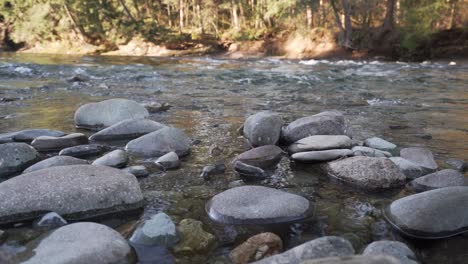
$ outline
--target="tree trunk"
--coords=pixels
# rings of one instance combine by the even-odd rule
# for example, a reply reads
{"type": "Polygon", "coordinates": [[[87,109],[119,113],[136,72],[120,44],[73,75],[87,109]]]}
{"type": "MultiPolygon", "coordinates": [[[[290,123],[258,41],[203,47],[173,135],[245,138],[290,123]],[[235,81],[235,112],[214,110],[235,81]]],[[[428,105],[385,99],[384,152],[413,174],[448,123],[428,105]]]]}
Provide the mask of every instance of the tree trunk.
{"type": "Polygon", "coordinates": [[[447,30],[448,29],[452,29],[455,25],[455,12],[457,1],[458,0],[452,0],[451,3],[450,16],[448,26],[447,30]]]}
{"type": "Polygon", "coordinates": [[[196,10],[198,25],[199,30],[201,34],[204,34],[203,20],[202,19],[201,14],[200,1],[197,1],[196,6],[196,10]]]}
{"type": "Polygon", "coordinates": [[[185,9],[184,5],[184,1],[182,0],[180,0],[179,3],[179,23],[180,31],[181,33],[184,27],[184,9],[185,9]]]}
{"type": "Polygon", "coordinates": [[[135,23],[136,23],[136,20],[135,19],[130,12],[128,8],[123,0],[119,0],[120,4],[121,4],[125,11],[125,12],[130,19],[135,23]]]}
{"type": "Polygon", "coordinates": [[[232,26],[233,28],[238,30],[239,28],[239,24],[237,10],[237,5],[235,1],[236,0],[231,0],[231,20],[232,26]]]}
{"type": "Polygon", "coordinates": [[[384,20],[383,26],[382,27],[387,30],[393,30],[394,26],[394,20],[395,0],[387,0],[386,13],[384,20]]]}
{"type": "Polygon", "coordinates": [[[344,30],[345,28],[344,35],[344,46],[348,48],[351,48],[352,44],[352,27],[350,11],[351,7],[349,1],[350,0],[342,0],[343,9],[344,13],[344,30]]]}
{"type": "Polygon", "coordinates": [[[306,16],[307,26],[308,28],[312,28],[312,9],[310,5],[307,5],[306,8],[306,16]]]}

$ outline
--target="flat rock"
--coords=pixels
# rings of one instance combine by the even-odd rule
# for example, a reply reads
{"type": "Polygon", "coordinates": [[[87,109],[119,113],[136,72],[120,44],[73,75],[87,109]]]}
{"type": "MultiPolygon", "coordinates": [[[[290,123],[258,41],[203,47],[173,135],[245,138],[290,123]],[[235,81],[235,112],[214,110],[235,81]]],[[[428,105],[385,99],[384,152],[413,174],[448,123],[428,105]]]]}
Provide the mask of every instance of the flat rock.
{"type": "Polygon", "coordinates": [[[155,162],[156,165],[165,170],[174,169],[179,168],[181,163],[178,156],[175,152],[170,152],[158,158],[155,162]]]}
{"type": "Polygon", "coordinates": [[[136,166],[132,166],[122,169],[122,171],[129,173],[135,176],[136,177],[145,177],[149,175],[149,172],[145,166],[139,165],[134,165],[136,166]]]}
{"type": "Polygon", "coordinates": [[[206,210],[210,218],[215,221],[226,224],[264,224],[288,222],[304,219],[313,215],[313,204],[303,197],[275,189],[261,186],[240,186],[225,191],[214,196],[206,205],[206,210]]]}
{"type": "Polygon", "coordinates": [[[136,178],[132,175],[110,167],[89,165],[64,166],[52,167],[20,175],[0,183],[0,223],[15,222],[35,218],[47,212],[53,211],[68,219],[76,219],[120,211],[139,208],[142,204],[143,196],[136,178]]]}
{"type": "Polygon", "coordinates": [[[74,116],[74,120],[77,127],[94,130],[99,130],[113,125],[121,121],[128,119],[146,118],[149,114],[145,107],[132,100],[124,99],[111,99],[95,103],[89,103],[79,107],[74,116]]]}
{"type": "Polygon", "coordinates": [[[248,117],[244,124],[243,129],[243,135],[249,142],[253,147],[268,145],[275,145],[278,141],[280,137],[281,133],[281,129],[283,125],[284,121],[279,114],[269,111],[264,111],[255,114],[248,117]]]}
{"type": "Polygon", "coordinates": [[[88,161],[81,159],[76,158],[67,156],[55,156],[41,161],[29,167],[23,171],[23,173],[27,173],[46,168],[58,166],[75,165],[79,165],[88,164],[88,161]]]}
{"type": "Polygon", "coordinates": [[[294,153],[291,157],[295,160],[303,162],[317,162],[328,161],[337,159],[352,155],[353,153],[351,150],[347,149],[333,149],[331,150],[311,151],[294,153]]]}
{"type": "Polygon", "coordinates": [[[79,158],[84,158],[97,156],[109,150],[109,147],[104,145],[94,144],[88,144],[84,145],[80,145],[66,148],[62,149],[59,153],[60,156],[69,156],[79,158]]]}
{"type": "Polygon", "coordinates": [[[360,146],[356,146],[351,149],[353,153],[354,156],[358,156],[377,157],[390,157],[393,155],[392,154],[386,151],[384,151],[368,147],[360,146]]]}
{"type": "Polygon", "coordinates": [[[28,129],[26,130],[18,131],[18,132],[14,134],[13,139],[14,141],[21,142],[30,142],[34,140],[36,138],[40,136],[47,136],[60,137],[65,135],[65,133],[61,131],[46,129],[28,129]]]}
{"type": "Polygon", "coordinates": [[[280,237],[273,233],[265,232],[266,233],[261,233],[251,237],[246,241],[232,250],[229,256],[233,264],[244,264],[259,260],[270,256],[275,255],[281,252],[283,248],[283,243],[280,237]]]}
{"type": "Polygon", "coordinates": [[[239,161],[246,164],[263,169],[276,166],[281,159],[284,153],[282,149],[277,146],[273,145],[268,145],[254,148],[240,154],[236,157],[236,161],[239,161]]]}
{"type": "Polygon", "coordinates": [[[355,256],[343,257],[333,257],[317,259],[304,261],[300,264],[402,264],[397,259],[391,256],[385,255],[371,256],[353,255],[355,256]]]}
{"type": "Polygon", "coordinates": [[[406,176],[402,174],[397,166],[393,162],[386,158],[376,158],[370,157],[358,156],[345,159],[329,162],[326,167],[328,174],[343,181],[364,189],[372,190],[396,187],[405,184],[406,176]]]}
{"type": "Polygon", "coordinates": [[[182,130],[176,128],[170,127],[166,127],[156,131],[148,134],[133,140],[129,142],[126,146],[126,151],[133,155],[145,157],[159,157],[164,155],[170,152],[175,152],[179,157],[187,155],[190,153],[191,145],[191,141],[182,130]]]}
{"type": "Polygon", "coordinates": [[[203,225],[200,221],[192,219],[183,219],[176,228],[178,232],[180,237],[180,241],[174,249],[174,252],[179,253],[186,253],[205,252],[212,246],[215,241],[215,237],[211,234],[203,230],[203,225]]]}
{"type": "Polygon", "coordinates": [[[408,187],[413,190],[419,192],[435,189],[453,186],[465,186],[465,178],[463,174],[456,170],[450,169],[445,169],[440,171],[426,175],[422,177],[416,179],[408,183],[408,187]]]}
{"type": "Polygon", "coordinates": [[[129,119],[121,121],[94,134],[90,138],[90,140],[102,141],[109,140],[114,140],[133,139],[158,130],[167,126],[152,120],[140,118],[138,119],[129,119]]]}
{"type": "Polygon", "coordinates": [[[33,140],[31,144],[33,147],[39,151],[57,151],[66,148],[74,146],[88,144],[89,142],[88,138],[84,134],[80,133],[74,133],[62,137],[40,136],[33,140]]]}
{"type": "Polygon", "coordinates": [[[409,179],[415,179],[424,175],[423,173],[424,173],[422,168],[416,164],[410,161],[400,157],[390,157],[389,159],[398,166],[401,172],[409,179]]]}
{"type": "Polygon", "coordinates": [[[388,255],[394,257],[399,260],[400,264],[418,264],[416,256],[412,250],[404,243],[397,241],[393,241],[383,240],[381,241],[377,241],[373,242],[366,247],[363,252],[363,256],[369,256],[388,255]]]}
{"type": "Polygon", "coordinates": [[[426,148],[416,147],[412,147],[410,148],[405,148],[400,151],[400,155],[401,157],[410,161],[421,167],[423,170],[423,175],[433,172],[437,170],[438,166],[434,159],[432,152],[428,149],[426,148]]]}
{"type": "Polygon", "coordinates": [[[289,146],[288,150],[292,153],[302,152],[309,151],[326,150],[333,149],[346,149],[351,148],[353,142],[348,136],[342,135],[317,135],[313,136],[310,136],[302,139],[296,142],[289,146]]]}
{"type": "Polygon", "coordinates": [[[449,187],[432,190],[404,197],[393,202],[389,205],[385,211],[385,217],[390,224],[403,233],[409,236],[424,239],[432,239],[449,237],[468,231],[468,187],[464,186],[449,187]]]}
{"type": "Polygon", "coordinates": [[[130,247],[124,238],[116,231],[104,225],[87,222],[80,222],[61,227],[52,232],[47,236],[33,241],[25,246],[34,252],[29,256],[25,256],[20,259],[22,264],[70,264],[68,263],[79,264],[102,263],[104,264],[121,263],[126,263],[127,256],[131,251],[130,247]]]}
{"type": "Polygon", "coordinates": [[[32,147],[24,143],[7,143],[3,144],[0,144],[0,177],[9,176],[14,174],[20,172],[35,162],[39,159],[39,155],[37,151],[32,147]]]}
{"type": "Polygon", "coordinates": [[[298,119],[289,124],[282,132],[282,137],[288,142],[295,142],[306,137],[314,135],[344,135],[346,130],[344,117],[342,113],[337,111],[326,111],[318,114],[298,119]]]}
{"type": "Polygon", "coordinates": [[[99,158],[95,160],[92,164],[95,165],[99,165],[112,167],[117,168],[121,168],[126,166],[129,160],[128,154],[125,151],[121,150],[115,150],[111,152],[110,152],[99,158]]]}
{"type": "Polygon", "coordinates": [[[367,139],[364,141],[364,145],[371,148],[387,151],[391,151],[395,149],[397,146],[394,144],[381,138],[377,137],[374,137],[367,139]]]}
{"type": "Polygon", "coordinates": [[[344,257],[345,256],[352,256],[355,252],[350,242],[343,238],[335,236],[325,236],[310,241],[295,247],[281,254],[275,255],[271,257],[255,262],[255,264],[281,264],[285,263],[292,264],[297,264],[301,263],[306,260],[322,258],[336,256],[344,257]]]}
{"type": "Polygon", "coordinates": [[[168,215],[164,213],[159,213],[154,215],[149,219],[144,221],[134,232],[129,240],[131,244],[135,244],[151,246],[160,246],[164,247],[169,248],[173,247],[179,241],[178,237],[176,233],[176,226],[168,215]]]}

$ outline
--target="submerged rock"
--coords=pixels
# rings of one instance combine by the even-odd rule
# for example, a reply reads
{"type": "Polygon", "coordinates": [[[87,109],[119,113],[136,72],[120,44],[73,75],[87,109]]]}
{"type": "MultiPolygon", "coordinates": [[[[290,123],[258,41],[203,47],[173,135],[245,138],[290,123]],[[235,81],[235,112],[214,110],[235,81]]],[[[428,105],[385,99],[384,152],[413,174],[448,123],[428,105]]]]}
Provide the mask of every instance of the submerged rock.
{"type": "Polygon", "coordinates": [[[170,152],[175,152],[179,157],[184,156],[190,154],[191,144],[191,140],[185,134],[182,130],[176,128],[170,127],[166,127],[156,131],[148,134],[133,140],[129,142],[126,146],[126,151],[134,155],[145,157],[159,157],[164,155],[170,152]]]}
{"type": "Polygon", "coordinates": [[[264,233],[261,233],[249,238],[249,239],[237,247],[231,252],[229,256],[231,260],[234,264],[245,264],[265,258],[270,256],[275,255],[281,252],[283,248],[283,243],[280,237],[273,233],[268,232],[264,233]]]}
{"type": "Polygon", "coordinates": [[[397,241],[389,241],[383,240],[379,241],[373,242],[366,247],[363,252],[363,256],[369,256],[388,255],[394,257],[399,260],[400,264],[418,264],[416,256],[412,250],[405,244],[401,242],[397,241]]]}
{"type": "Polygon", "coordinates": [[[396,229],[409,236],[424,239],[432,239],[449,237],[461,233],[468,231],[468,187],[462,186],[457,187],[448,187],[424,192],[408,196],[397,200],[391,203],[389,207],[385,210],[385,216],[388,222],[392,224],[396,229]]]}
{"type": "Polygon", "coordinates": [[[68,156],[78,158],[85,158],[90,157],[97,156],[109,150],[109,147],[107,146],[96,144],[88,144],[86,145],[80,145],[66,148],[62,149],[59,153],[60,156],[68,156]]]}
{"type": "Polygon", "coordinates": [[[328,174],[343,181],[364,189],[372,190],[395,187],[403,185],[405,183],[406,177],[402,174],[397,166],[393,162],[386,158],[378,158],[358,156],[340,160],[329,162],[326,167],[328,174]]]}
{"type": "Polygon", "coordinates": [[[302,139],[298,141],[289,146],[289,152],[294,153],[301,152],[322,150],[337,149],[347,149],[351,147],[353,142],[348,136],[342,135],[316,135],[314,136],[310,136],[302,139]]]}
{"type": "Polygon", "coordinates": [[[373,137],[368,139],[367,138],[364,142],[364,145],[368,147],[385,151],[391,151],[395,149],[396,149],[397,146],[394,144],[383,139],[377,137],[373,137]]]}
{"type": "Polygon", "coordinates": [[[103,128],[108,127],[126,119],[146,118],[149,114],[147,110],[141,105],[135,101],[124,99],[111,99],[95,103],[89,103],[82,106],[75,112],[74,119],[76,127],[94,130],[99,130],[103,128]]]}
{"type": "Polygon", "coordinates": [[[32,141],[31,145],[39,151],[55,151],[74,146],[88,144],[89,142],[88,138],[84,134],[80,133],[75,133],[60,137],[42,136],[38,137],[32,141]]]}
{"type": "Polygon", "coordinates": [[[23,171],[23,173],[27,173],[46,168],[58,166],[88,164],[88,161],[81,159],[76,158],[67,156],[55,156],[41,161],[29,167],[23,171]]]}
{"type": "Polygon", "coordinates": [[[112,167],[117,168],[121,168],[126,166],[128,162],[129,158],[126,152],[122,150],[115,150],[111,152],[110,152],[99,158],[95,160],[92,164],[95,165],[99,165],[112,167]]]}
{"type": "Polygon", "coordinates": [[[221,163],[222,164],[211,165],[205,166],[202,171],[200,175],[203,179],[208,180],[210,179],[212,175],[222,174],[226,171],[226,167],[225,165],[221,163]]]}
{"type": "Polygon", "coordinates": [[[170,152],[158,158],[155,162],[156,165],[165,170],[167,170],[179,168],[181,163],[178,156],[175,152],[170,152]]]}
{"type": "Polygon", "coordinates": [[[36,138],[40,136],[47,136],[60,137],[65,135],[65,133],[61,131],[46,129],[26,129],[28,130],[23,130],[15,133],[14,137],[13,135],[13,139],[14,141],[23,142],[30,142],[34,140],[36,138]]]}
{"type": "Polygon", "coordinates": [[[54,211],[67,219],[75,219],[137,208],[142,205],[143,197],[138,182],[134,176],[110,167],[89,165],[72,165],[47,168],[29,173],[23,174],[0,183],[0,223],[15,222],[35,218],[46,212],[54,211]]]}
{"type": "Polygon", "coordinates": [[[176,232],[176,226],[168,215],[164,213],[159,213],[152,216],[136,229],[133,234],[129,240],[131,244],[137,244],[151,246],[160,246],[170,248],[174,246],[178,242],[178,238],[176,232]]]}
{"type": "Polygon", "coordinates": [[[408,187],[415,191],[420,192],[435,189],[453,186],[463,186],[466,184],[464,175],[459,172],[459,171],[451,169],[445,169],[440,171],[426,175],[422,177],[416,179],[408,183],[408,187]]]}
{"type": "Polygon", "coordinates": [[[412,147],[410,148],[405,148],[400,151],[400,156],[405,159],[410,161],[421,167],[423,171],[423,175],[433,172],[437,170],[438,166],[434,159],[432,152],[428,149],[426,148],[416,147],[412,147]]]}
{"type": "Polygon", "coordinates": [[[358,146],[356,146],[352,148],[353,155],[356,156],[378,157],[391,157],[392,155],[391,153],[384,151],[368,147],[358,146]]]}
{"type": "Polygon", "coordinates": [[[121,121],[94,134],[90,138],[90,140],[102,141],[109,140],[114,140],[133,139],[147,134],[158,130],[167,126],[152,120],[140,118],[141,119],[129,119],[121,121]]]}
{"type": "Polygon", "coordinates": [[[37,151],[32,147],[24,143],[7,143],[3,144],[0,144],[0,177],[10,176],[16,173],[20,172],[35,162],[39,159],[39,155],[37,151]]]}
{"type": "Polygon", "coordinates": [[[255,114],[248,117],[244,124],[243,129],[243,135],[249,142],[253,147],[268,145],[275,145],[278,141],[280,137],[282,127],[284,122],[280,115],[276,113],[268,111],[264,111],[255,114]]]}
{"type": "Polygon", "coordinates": [[[352,155],[353,153],[351,150],[347,149],[333,149],[331,150],[311,151],[294,153],[291,157],[295,160],[303,162],[317,162],[328,161],[337,159],[352,155]]]}
{"type": "Polygon", "coordinates": [[[268,173],[264,170],[258,167],[252,166],[239,161],[235,161],[234,164],[234,168],[236,172],[237,172],[248,179],[253,180],[260,180],[264,179],[268,177],[268,173]]]}
{"type": "Polygon", "coordinates": [[[288,142],[295,142],[306,137],[314,135],[344,135],[346,130],[344,117],[341,112],[335,111],[326,111],[318,114],[298,119],[288,125],[282,132],[282,137],[288,142]]]}
{"type": "Polygon", "coordinates": [[[211,234],[203,230],[203,226],[202,222],[192,219],[183,219],[176,228],[178,232],[180,237],[180,241],[174,249],[174,252],[185,253],[204,252],[208,250],[212,246],[215,241],[215,237],[211,234]]]}
{"type": "Polygon", "coordinates": [[[390,160],[397,165],[402,173],[409,179],[415,179],[419,177],[423,176],[423,171],[421,167],[414,163],[410,161],[400,157],[391,157],[390,160]]]}
{"type": "Polygon", "coordinates": [[[149,175],[149,172],[145,166],[139,165],[135,165],[137,166],[132,166],[122,169],[122,171],[129,173],[135,176],[136,177],[145,177],[149,175]]]}
{"type": "Polygon", "coordinates": [[[254,166],[259,168],[264,169],[276,166],[282,158],[284,152],[278,146],[272,145],[267,145],[265,146],[257,147],[242,153],[237,156],[236,160],[248,165],[254,166]]]}
{"type": "Polygon", "coordinates": [[[226,224],[266,224],[287,222],[305,219],[312,216],[313,212],[313,204],[303,197],[293,194],[271,188],[260,186],[241,186],[227,190],[216,195],[207,203],[206,210],[210,218],[215,221],[226,224]]]}
{"type": "Polygon", "coordinates": [[[37,221],[34,224],[34,226],[39,227],[54,228],[66,225],[68,224],[66,220],[64,219],[58,214],[54,212],[49,212],[43,216],[37,221]]]}

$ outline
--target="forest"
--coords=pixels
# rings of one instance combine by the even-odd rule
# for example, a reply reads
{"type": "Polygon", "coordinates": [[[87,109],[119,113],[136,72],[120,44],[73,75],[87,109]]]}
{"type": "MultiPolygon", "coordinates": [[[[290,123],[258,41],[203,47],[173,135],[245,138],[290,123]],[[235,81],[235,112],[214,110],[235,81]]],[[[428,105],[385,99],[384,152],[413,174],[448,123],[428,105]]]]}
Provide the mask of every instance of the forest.
{"type": "MultiPolygon", "coordinates": [[[[266,0],[96,0],[92,1],[80,0],[0,0],[0,39],[5,50],[31,47],[39,43],[62,42],[71,46],[84,43],[97,46],[96,53],[113,50],[135,39],[163,45],[171,49],[186,49],[201,43],[224,49],[233,42],[254,41],[268,41],[276,43],[288,38],[299,35],[312,40],[328,38],[340,48],[349,51],[367,51],[386,54],[395,57],[418,57],[430,56],[428,48],[433,48],[438,43],[443,46],[453,46],[450,52],[466,52],[467,27],[468,23],[468,1],[462,0],[266,0]]],[[[277,53],[281,48],[276,47],[271,53],[277,53]]]]}

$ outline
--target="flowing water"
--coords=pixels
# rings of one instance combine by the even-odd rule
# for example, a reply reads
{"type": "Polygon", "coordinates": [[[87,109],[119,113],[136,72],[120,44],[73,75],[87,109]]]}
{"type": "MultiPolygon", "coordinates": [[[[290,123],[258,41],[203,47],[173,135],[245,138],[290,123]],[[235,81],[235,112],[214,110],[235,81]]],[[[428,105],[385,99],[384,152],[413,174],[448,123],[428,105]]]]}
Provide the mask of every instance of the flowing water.
{"type": "MultiPolygon", "coordinates": [[[[264,110],[272,110],[280,113],[287,122],[325,110],[338,109],[345,113],[353,137],[360,140],[373,136],[380,136],[402,147],[423,146],[430,148],[441,166],[447,158],[468,159],[468,62],[462,61],[454,65],[444,62],[411,63],[374,61],[332,61],[320,60],[298,61],[269,59],[235,60],[204,57],[195,58],[84,57],[16,54],[2,54],[0,60],[0,133],[30,128],[49,128],[69,132],[82,131],[74,128],[73,113],[80,105],[109,98],[129,98],[142,103],[165,102],[172,106],[168,111],[151,115],[151,119],[184,129],[190,137],[199,142],[177,171],[162,172],[152,168],[152,175],[140,181],[147,203],[142,219],[162,209],[177,222],[186,217],[203,221],[205,229],[217,236],[217,244],[206,252],[191,256],[175,255],[183,263],[228,263],[227,255],[236,244],[260,230],[280,229],[286,245],[291,247],[322,235],[339,235],[349,238],[359,253],[366,244],[378,239],[399,239],[411,246],[424,263],[467,263],[468,239],[462,236],[436,241],[419,241],[401,237],[389,228],[381,216],[381,209],[391,201],[407,194],[403,188],[382,193],[367,193],[347,186],[324,175],[318,166],[299,164],[283,159],[274,176],[267,180],[255,183],[282,189],[305,196],[316,203],[316,216],[314,220],[280,227],[259,227],[221,226],[210,222],[204,210],[204,204],[211,196],[228,188],[229,183],[239,179],[229,162],[246,148],[237,131],[248,115],[264,110]],[[224,162],[229,167],[225,174],[213,176],[208,182],[199,176],[203,166],[224,162]],[[66,81],[77,74],[88,76],[90,81],[80,83],[66,81]],[[210,155],[212,148],[220,149],[220,154],[210,155]]],[[[20,252],[33,231],[28,226],[9,230],[13,234],[1,247],[11,252],[20,252]]]]}

